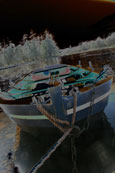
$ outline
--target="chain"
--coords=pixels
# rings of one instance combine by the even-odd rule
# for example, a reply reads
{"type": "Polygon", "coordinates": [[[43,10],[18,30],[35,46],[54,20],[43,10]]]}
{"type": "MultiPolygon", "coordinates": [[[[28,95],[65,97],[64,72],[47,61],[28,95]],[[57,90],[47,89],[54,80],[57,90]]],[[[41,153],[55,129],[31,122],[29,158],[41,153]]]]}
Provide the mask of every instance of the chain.
{"type": "MultiPolygon", "coordinates": [[[[88,117],[84,125],[84,128],[83,129],[79,131],[79,135],[76,137],[79,137],[83,132],[89,128],[89,123],[91,115],[93,111],[94,100],[95,92],[95,86],[93,83],[92,88],[92,90],[90,104],[88,115],[88,117]]],[[[77,167],[77,154],[75,142],[75,136],[76,132],[74,135],[74,132],[71,136],[71,146],[72,156],[73,168],[73,172],[71,173],[79,173],[79,171],[77,167]]]]}
{"type": "Polygon", "coordinates": [[[73,169],[72,173],[79,173],[77,166],[77,154],[75,142],[75,134],[71,136],[71,145],[72,159],[73,165],[73,169]]]}
{"type": "Polygon", "coordinates": [[[95,96],[95,84],[93,84],[92,89],[91,98],[90,102],[90,106],[87,120],[88,124],[87,130],[89,128],[89,124],[91,116],[93,112],[93,108],[95,96]]]}
{"type": "Polygon", "coordinates": [[[92,89],[92,93],[90,103],[90,108],[89,115],[91,115],[93,110],[94,101],[95,91],[95,84],[93,84],[92,89]]]}
{"type": "Polygon", "coordinates": [[[89,106],[88,116],[86,122],[85,121],[84,126],[82,130],[81,131],[82,134],[85,130],[88,130],[90,122],[91,114],[92,116],[94,102],[95,90],[95,84],[92,85],[92,90],[90,102],[90,108],[89,106]]]}
{"type": "MultiPolygon", "coordinates": [[[[77,158],[77,153],[76,149],[75,140],[76,136],[75,135],[77,134],[78,137],[80,133],[80,129],[77,125],[77,128],[74,127],[74,128],[71,135],[71,149],[72,155],[73,169],[73,173],[78,173],[77,162],[76,164],[77,158]],[[75,129],[77,133],[75,133],[74,132],[75,129]]],[[[77,102],[76,92],[73,92],[74,104],[74,109],[72,119],[72,123],[70,124],[74,125],[76,116],[76,112],[77,102]]]]}
{"type": "Polygon", "coordinates": [[[115,145],[115,130],[114,128],[114,132],[112,140],[112,146],[114,149],[115,145]]]}

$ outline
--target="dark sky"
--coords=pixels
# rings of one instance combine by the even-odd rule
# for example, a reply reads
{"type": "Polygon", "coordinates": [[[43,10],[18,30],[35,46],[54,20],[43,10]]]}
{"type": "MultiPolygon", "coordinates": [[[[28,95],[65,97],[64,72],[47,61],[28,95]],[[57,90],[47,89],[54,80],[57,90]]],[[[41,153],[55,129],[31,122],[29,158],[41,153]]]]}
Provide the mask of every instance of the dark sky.
{"type": "Polygon", "coordinates": [[[0,0],[0,19],[1,23],[0,28],[0,38],[4,38],[8,37],[14,41],[18,40],[22,40],[21,39],[24,33],[29,33],[30,29],[32,29],[39,34],[40,33],[47,29],[52,33],[54,34],[56,40],[59,45],[60,46],[64,47],[64,43],[66,47],[67,45],[67,41],[70,46],[71,43],[75,44],[77,39],[81,38],[82,40],[82,34],[84,35],[87,28],[89,26],[96,23],[98,21],[104,17],[112,14],[115,13],[115,2],[112,2],[114,3],[91,0],[38,0],[0,0]]]}

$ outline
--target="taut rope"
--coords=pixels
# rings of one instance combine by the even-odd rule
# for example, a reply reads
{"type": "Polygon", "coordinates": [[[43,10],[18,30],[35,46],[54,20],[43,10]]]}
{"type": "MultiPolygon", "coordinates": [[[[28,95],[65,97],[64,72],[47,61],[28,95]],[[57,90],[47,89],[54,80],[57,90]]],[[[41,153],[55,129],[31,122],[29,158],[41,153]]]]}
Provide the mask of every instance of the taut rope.
{"type": "Polygon", "coordinates": [[[51,147],[48,151],[40,160],[40,161],[35,164],[31,170],[26,173],[36,173],[40,167],[42,167],[46,160],[48,160],[51,155],[61,144],[66,138],[70,133],[72,130],[74,126],[76,115],[76,111],[77,99],[77,95],[74,89],[73,91],[74,103],[73,110],[74,108],[71,127],[67,127],[69,128],[67,129],[62,128],[59,124],[56,123],[56,121],[63,124],[69,125],[70,123],[67,121],[65,121],[57,119],[48,113],[41,105],[42,104],[38,105],[36,98],[34,96],[34,100],[39,111],[47,117],[53,124],[55,126],[60,130],[64,132],[63,136],[51,147]]]}

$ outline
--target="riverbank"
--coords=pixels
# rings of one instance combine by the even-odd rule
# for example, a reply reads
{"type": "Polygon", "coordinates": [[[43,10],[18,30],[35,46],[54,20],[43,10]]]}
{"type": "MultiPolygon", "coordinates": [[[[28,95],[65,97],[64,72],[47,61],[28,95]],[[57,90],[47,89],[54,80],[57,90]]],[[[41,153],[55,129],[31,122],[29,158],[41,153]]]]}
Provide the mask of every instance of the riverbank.
{"type": "Polygon", "coordinates": [[[15,140],[15,124],[12,123],[6,115],[2,112],[0,114],[0,173],[11,173],[11,166],[9,161],[8,160],[7,154],[13,149],[13,147],[15,140]]]}
{"type": "Polygon", "coordinates": [[[111,92],[115,92],[115,82],[113,82],[111,92]]]}

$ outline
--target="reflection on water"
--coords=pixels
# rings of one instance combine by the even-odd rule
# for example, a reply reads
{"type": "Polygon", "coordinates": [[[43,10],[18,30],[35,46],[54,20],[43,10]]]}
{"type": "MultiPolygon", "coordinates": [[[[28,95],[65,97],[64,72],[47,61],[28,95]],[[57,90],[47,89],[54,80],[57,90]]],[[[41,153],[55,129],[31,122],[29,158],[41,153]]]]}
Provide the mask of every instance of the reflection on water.
{"type": "MultiPolygon", "coordinates": [[[[89,130],[85,132],[75,141],[77,152],[77,160],[76,160],[78,168],[80,173],[113,173],[115,170],[115,138],[114,134],[115,124],[115,93],[114,93],[110,95],[109,103],[107,107],[104,112],[97,115],[91,120],[90,126],[89,130]]],[[[26,173],[41,157],[42,155],[46,153],[49,148],[55,143],[60,136],[50,136],[46,134],[41,134],[37,139],[30,135],[24,132],[21,132],[21,139],[19,147],[16,153],[16,159],[15,163],[19,166],[19,168],[22,173],[26,173]]],[[[70,140],[68,137],[59,148],[53,154],[47,162],[39,169],[39,173],[66,173],[72,173],[73,163],[72,164],[71,153],[71,145],[70,140]]]]}
{"type": "Polygon", "coordinates": [[[115,132],[115,91],[113,94],[112,92],[109,98],[109,102],[108,105],[105,110],[106,116],[108,120],[111,125],[111,126],[114,130],[115,132]]]}

